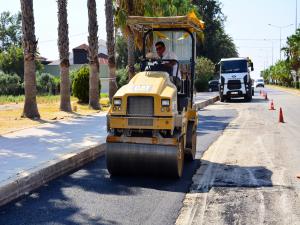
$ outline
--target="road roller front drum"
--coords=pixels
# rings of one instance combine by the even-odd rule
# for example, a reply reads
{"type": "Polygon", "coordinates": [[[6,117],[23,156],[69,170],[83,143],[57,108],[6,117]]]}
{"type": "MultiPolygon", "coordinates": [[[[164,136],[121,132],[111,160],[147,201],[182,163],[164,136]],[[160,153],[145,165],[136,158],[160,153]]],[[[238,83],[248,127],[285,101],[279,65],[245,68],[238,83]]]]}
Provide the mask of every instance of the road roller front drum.
{"type": "Polygon", "coordinates": [[[107,143],[106,160],[108,172],[112,175],[156,175],[161,176],[174,177],[179,178],[182,174],[184,163],[184,147],[183,138],[179,138],[177,146],[148,144],[122,143],[107,143]]]}

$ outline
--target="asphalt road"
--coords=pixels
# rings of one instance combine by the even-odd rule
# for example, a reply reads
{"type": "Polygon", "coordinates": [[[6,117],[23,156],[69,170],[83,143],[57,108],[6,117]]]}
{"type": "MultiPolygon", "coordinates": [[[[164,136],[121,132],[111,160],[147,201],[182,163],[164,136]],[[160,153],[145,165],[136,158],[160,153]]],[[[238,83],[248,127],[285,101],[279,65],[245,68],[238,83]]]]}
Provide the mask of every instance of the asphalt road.
{"type": "Polygon", "coordinates": [[[237,109],[238,117],[233,120],[225,130],[223,134],[204,154],[201,160],[201,165],[194,177],[191,193],[187,194],[184,205],[176,224],[211,224],[215,225],[228,224],[265,224],[280,225],[291,224],[295,225],[300,224],[300,179],[296,177],[300,174],[300,97],[279,91],[265,89],[269,98],[274,100],[275,110],[269,110],[270,101],[266,101],[260,96],[256,95],[251,103],[243,103],[239,100],[234,100],[228,103],[218,103],[208,107],[211,111],[237,109]],[[282,107],[285,123],[278,123],[279,107],[282,107]]]}
{"type": "MultiPolygon", "coordinates": [[[[111,178],[106,170],[105,159],[102,157],[79,170],[73,173],[53,181],[22,199],[16,202],[10,204],[0,209],[0,224],[10,225],[15,224],[88,224],[153,224],[160,225],[174,224],[182,206],[182,202],[192,183],[192,178],[195,172],[199,167],[200,163],[199,159],[185,165],[183,177],[179,180],[175,180],[152,177],[133,177],[111,178]]],[[[235,109],[221,110],[214,110],[204,109],[199,112],[199,117],[197,155],[198,159],[203,153],[221,134],[230,121],[237,116],[235,109]]]]}

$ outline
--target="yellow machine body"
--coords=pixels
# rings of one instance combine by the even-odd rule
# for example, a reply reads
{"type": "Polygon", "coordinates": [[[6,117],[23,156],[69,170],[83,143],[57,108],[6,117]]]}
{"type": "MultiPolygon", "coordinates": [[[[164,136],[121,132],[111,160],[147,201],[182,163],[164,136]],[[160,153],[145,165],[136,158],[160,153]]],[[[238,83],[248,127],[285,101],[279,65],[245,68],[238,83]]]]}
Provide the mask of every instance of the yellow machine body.
{"type": "MultiPolygon", "coordinates": [[[[174,80],[174,76],[158,67],[144,66],[147,59],[141,63],[141,68],[145,71],[137,73],[128,84],[123,86],[117,91],[112,100],[112,104],[107,115],[107,127],[108,135],[106,140],[107,144],[106,158],[107,168],[111,175],[130,174],[148,174],[163,175],[175,177],[181,177],[184,165],[184,158],[194,160],[196,152],[196,135],[198,120],[197,112],[193,104],[193,87],[195,56],[195,42],[193,32],[198,32],[204,29],[204,23],[198,19],[193,13],[186,16],[174,17],[161,17],[157,18],[145,17],[136,17],[132,16],[128,18],[128,26],[139,32],[144,32],[143,56],[145,57],[147,41],[147,36],[150,32],[173,31],[183,30],[189,36],[192,41],[191,54],[190,59],[186,61],[188,70],[180,80],[181,86],[174,80]]],[[[180,69],[180,62],[176,60],[178,67],[180,69]]],[[[159,61],[156,62],[160,65],[164,64],[159,61]]]]}
{"type": "Polygon", "coordinates": [[[119,89],[113,98],[112,105],[109,110],[107,117],[107,126],[109,133],[107,137],[108,151],[108,157],[113,159],[113,169],[109,168],[111,173],[139,173],[142,171],[146,173],[163,174],[180,177],[182,172],[184,153],[194,159],[196,147],[186,148],[187,142],[186,134],[189,122],[193,124],[193,130],[195,131],[198,121],[197,113],[195,109],[188,107],[179,114],[177,109],[178,104],[177,99],[177,88],[170,80],[169,75],[165,72],[145,71],[137,74],[133,78],[128,84],[119,89]],[[126,162],[128,157],[133,158],[142,154],[142,156],[134,161],[135,166],[129,170],[129,163],[133,161],[126,162]],[[141,169],[141,165],[138,163],[142,161],[146,161],[147,169],[141,169]],[[162,101],[169,101],[170,105],[166,106],[162,105],[162,101]],[[164,168],[164,173],[157,169],[158,164],[160,168],[164,168]],[[181,166],[177,167],[177,162],[179,158],[181,166]],[[113,105],[117,98],[119,105],[113,105]],[[132,103],[131,98],[138,101],[132,103]],[[135,107],[132,111],[129,107],[135,107]],[[145,102],[143,98],[148,98],[145,102]],[[150,103],[152,106],[145,105],[150,103]],[[111,156],[112,151],[115,155],[111,156]],[[164,150],[169,149],[167,153],[164,150]],[[136,135],[132,135],[133,131],[136,135]]]}

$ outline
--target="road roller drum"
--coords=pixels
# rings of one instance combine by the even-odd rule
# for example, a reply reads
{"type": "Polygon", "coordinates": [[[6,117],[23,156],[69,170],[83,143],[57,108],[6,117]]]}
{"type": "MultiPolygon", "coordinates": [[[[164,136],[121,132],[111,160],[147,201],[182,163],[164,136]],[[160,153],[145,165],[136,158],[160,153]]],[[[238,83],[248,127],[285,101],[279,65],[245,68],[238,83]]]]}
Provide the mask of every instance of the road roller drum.
{"type": "Polygon", "coordinates": [[[182,174],[184,157],[183,144],[181,140],[177,146],[157,145],[146,144],[124,143],[107,143],[106,160],[108,170],[110,174],[115,175],[146,175],[144,174],[155,175],[173,177],[180,177],[182,174]]]}

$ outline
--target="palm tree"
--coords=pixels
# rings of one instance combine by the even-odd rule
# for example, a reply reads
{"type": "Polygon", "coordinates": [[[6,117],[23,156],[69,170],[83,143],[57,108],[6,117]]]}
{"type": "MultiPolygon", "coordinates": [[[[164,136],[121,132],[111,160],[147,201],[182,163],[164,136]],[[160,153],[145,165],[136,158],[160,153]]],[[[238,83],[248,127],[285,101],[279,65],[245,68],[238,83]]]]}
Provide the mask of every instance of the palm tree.
{"type": "Polygon", "coordinates": [[[89,23],[88,27],[89,35],[88,39],[89,43],[89,63],[90,67],[89,86],[89,106],[94,109],[100,109],[99,98],[99,85],[100,81],[99,76],[99,71],[98,50],[98,38],[97,34],[98,30],[97,17],[96,8],[96,4],[95,0],[89,0],[87,1],[88,13],[88,17],[89,23]]]}
{"type": "Polygon", "coordinates": [[[112,0],[105,0],[105,5],[106,23],[107,43],[108,57],[109,77],[109,97],[110,101],[111,101],[114,94],[116,93],[117,89],[116,77],[115,70],[116,72],[115,47],[114,27],[113,10],[113,5],[112,0]]]}
{"type": "Polygon", "coordinates": [[[22,28],[23,37],[24,59],[24,78],[25,100],[24,107],[22,115],[23,117],[34,118],[40,118],[40,115],[38,111],[36,99],[36,87],[35,64],[35,59],[36,55],[37,43],[35,35],[35,27],[33,9],[33,0],[21,0],[22,28]]]}
{"type": "Polygon", "coordinates": [[[69,67],[69,42],[68,33],[67,10],[67,0],[57,0],[58,12],[58,46],[60,61],[60,71],[61,77],[60,92],[61,99],[60,100],[60,110],[68,112],[72,111],[71,107],[70,98],[70,90],[69,67]]]}
{"type": "Polygon", "coordinates": [[[128,16],[133,15],[144,15],[144,11],[145,1],[141,0],[121,0],[117,1],[118,10],[116,12],[117,26],[121,27],[122,31],[125,36],[127,36],[128,56],[128,67],[129,79],[131,79],[134,75],[135,74],[134,69],[135,60],[134,55],[135,48],[134,41],[134,36],[133,32],[128,25],[127,27],[126,24],[126,20],[128,16]]]}

